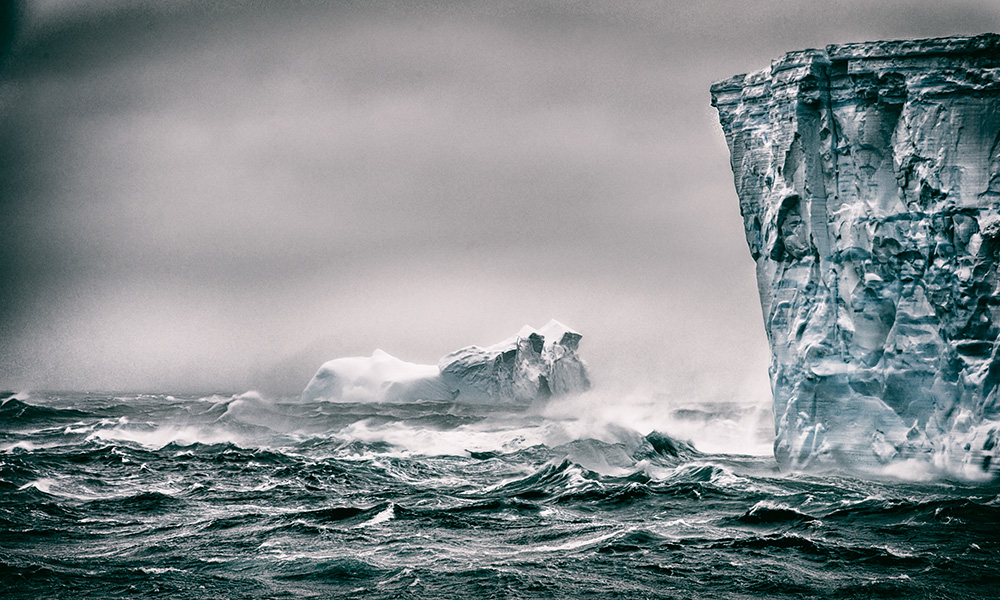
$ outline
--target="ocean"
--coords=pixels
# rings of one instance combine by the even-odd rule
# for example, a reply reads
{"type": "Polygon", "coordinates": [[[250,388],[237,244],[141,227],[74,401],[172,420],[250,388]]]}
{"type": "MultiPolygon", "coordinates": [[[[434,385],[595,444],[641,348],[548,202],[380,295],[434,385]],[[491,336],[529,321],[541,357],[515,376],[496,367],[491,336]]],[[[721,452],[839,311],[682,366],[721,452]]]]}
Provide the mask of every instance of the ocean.
{"type": "MultiPolygon", "coordinates": [[[[844,474],[783,474],[758,443],[749,454],[719,451],[718,435],[732,437],[734,427],[756,427],[758,415],[733,404],[669,410],[677,431],[622,425],[573,405],[519,409],[448,404],[306,404],[252,394],[199,396],[152,394],[26,393],[5,396],[0,411],[0,598],[462,598],[1000,598],[1000,485],[926,477],[863,479],[844,474]]],[[[616,412],[612,401],[603,400],[603,415],[616,412]]]]}

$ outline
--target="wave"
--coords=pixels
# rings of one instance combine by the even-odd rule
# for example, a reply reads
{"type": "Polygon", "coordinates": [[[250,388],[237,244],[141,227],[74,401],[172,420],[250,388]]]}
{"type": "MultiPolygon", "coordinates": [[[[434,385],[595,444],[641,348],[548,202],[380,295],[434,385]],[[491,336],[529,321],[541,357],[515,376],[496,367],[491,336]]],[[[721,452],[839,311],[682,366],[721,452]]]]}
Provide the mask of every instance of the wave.
{"type": "Polygon", "coordinates": [[[169,425],[149,429],[124,426],[97,430],[88,436],[88,440],[129,442],[152,449],[162,449],[169,445],[186,446],[197,444],[205,445],[222,444],[238,444],[243,438],[237,433],[227,429],[202,426],[185,426],[169,425]]]}
{"type": "Polygon", "coordinates": [[[84,435],[87,442],[128,444],[156,450],[172,445],[216,444],[225,443],[242,447],[277,448],[310,445],[317,451],[324,445],[336,448],[348,443],[366,445],[366,451],[385,453],[389,447],[398,455],[495,457],[537,446],[562,449],[575,461],[606,474],[614,474],[616,469],[631,469],[637,461],[689,457],[697,452],[695,446],[659,429],[645,433],[593,414],[554,419],[545,406],[527,410],[439,403],[427,405],[296,403],[265,397],[254,391],[225,397],[218,395],[185,398],[143,395],[96,400],[85,398],[76,403],[88,405],[88,409],[39,407],[11,398],[0,407],[10,419],[51,425],[51,431],[33,430],[3,444],[6,451],[42,449],[40,437],[52,444],[59,434],[84,435]],[[586,446],[606,443],[602,448],[586,446]]]}
{"type": "Polygon", "coordinates": [[[681,549],[683,545],[646,529],[635,529],[617,535],[608,543],[600,547],[597,552],[607,554],[643,553],[650,552],[681,549]]]}
{"type": "Polygon", "coordinates": [[[529,474],[502,482],[483,491],[483,495],[552,504],[570,504],[586,510],[596,510],[609,506],[623,506],[656,495],[684,495],[693,492],[697,495],[716,493],[722,496],[733,493],[722,485],[716,486],[709,482],[722,480],[716,474],[726,472],[718,467],[706,466],[683,466],[674,471],[672,476],[660,481],[653,479],[641,467],[617,476],[612,476],[588,469],[577,462],[566,458],[559,460],[552,460],[529,474]]]}
{"type": "Polygon", "coordinates": [[[699,451],[708,453],[759,456],[770,456],[772,452],[773,434],[773,418],[770,403],[752,402],[680,402],[671,397],[639,391],[616,393],[609,391],[594,390],[585,394],[552,401],[540,408],[539,413],[548,419],[576,423],[581,430],[576,438],[590,437],[602,439],[601,432],[611,427],[633,430],[669,432],[671,438],[686,440],[699,451]]]}
{"type": "Polygon", "coordinates": [[[120,497],[91,500],[83,507],[87,510],[99,514],[112,514],[161,513],[180,510],[189,504],[186,500],[160,491],[143,491],[120,497]]]}
{"type": "Polygon", "coordinates": [[[995,498],[946,498],[925,500],[869,498],[832,511],[824,516],[825,520],[843,522],[860,521],[873,524],[904,524],[908,526],[923,524],[939,523],[951,525],[966,525],[1000,531],[1000,507],[995,498]]]}
{"type": "Polygon", "coordinates": [[[273,597],[307,593],[336,597],[428,597],[711,596],[723,588],[769,596],[819,596],[990,597],[989,579],[998,576],[995,539],[1000,535],[1000,487],[779,473],[770,457],[709,454],[661,422],[625,423],[583,413],[551,418],[543,410],[511,411],[439,404],[433,407],[297,404],[250,394],[232,396],[96,398],[24,401],[48,407],[70,406],[89,415],[0,426],[0,445],[30,442],[0,457],[0,577],[15,599],[41,597],[69,588],[82,597],[164,596],[273,597]]]}
{"type": "Polygon", "coordinates": [[[799,511],[786,505],[765,500],[756,504],[735,520],[743,524],[756,525],[766,525],[796,523],[811,523],[820,521],[816,517],[799,511]]]}
{"type": "Polygon", "coordinates": [[[579,492],[601,486],[598,482],[600,476],[596,473],[585,469],[579,465],[565,459],[558,463],[548,463],[529,475],[499,484],[484,491],[492,495],[497,494],[525,500],[536,500],[551,497],[561,493],[574,492],[579,492]]]}
{"type": "Polygon", "coordinates": [[[353,557],[313,557],[306,555],[285,556],[277,569],[275,576],[278,580],[321,582],[338,584],[342,586],[355,586],[358,581],[384,578],[389,573],[394,573],[394,570],[381,569],[363,560],[353,557]]]}
{"type": "Polygon", "coordinates": [[[872,565],[891,568],[927,568],[933,565],[933,555],[927,553],[913,554],[881,546],[840,544],[825,540],[801,536],[794,533],[773,533],[719,541],[710,546],[714,548],[745,549],[769,552],[779,555],[792,551],[814,561],[872,565]]]}
{"type": "Polygon", "coordinates": [[[26,424],[38,421],[45,421],[86,418],[93,415],[87,412],[70,408],[53,408],[34,405],[12,397],[3,400],[0,406],[0,420],[7,424],[26,424]]]}
{"type": "Polygon", "coordinates": [[[696,449],[717,451],[722,447],[749,455],[770,455],[771,433],[767,433],[772,424],[769,407],[737,403],[672,407],[661,398],[634,394],[610,397],[596,392],[560,398],[525,408],[444,403],[340,403],[320,402],[304,404],[265,397],[255,391],[227,397],[217,395],[198,398],[199,402],[210,405],[220,424],[258,426],[279,434],[319,435],[332,433],[346,439],[367,442],[386,442],[405,452],[422,455],[462,455],[466,452],[509,452],[540,444],[552,447],[578,440],[593,439],[611,443],[631,441],[647,432],[668,432],[665,445],[650,437],[654,453],[675,455],[696,449]]]}

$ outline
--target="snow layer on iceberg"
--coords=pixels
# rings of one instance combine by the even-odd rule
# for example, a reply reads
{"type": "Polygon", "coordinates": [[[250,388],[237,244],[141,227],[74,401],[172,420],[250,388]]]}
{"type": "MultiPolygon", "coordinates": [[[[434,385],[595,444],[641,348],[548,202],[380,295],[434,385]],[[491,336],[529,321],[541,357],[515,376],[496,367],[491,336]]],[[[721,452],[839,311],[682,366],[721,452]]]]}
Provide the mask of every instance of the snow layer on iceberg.
{"type": "Polygon", "coordinates": [[[420,365],[403,361],[377,349],[371,357],[355,357],[335,359],[323,364],[303,392],[302,401],[375,402],[402,403],[424,401],[451,401],[475,404],[525,404],[550,397],[586,391],[590,386],[588,370],[584,362],[576,354],[581,335],[553,319],[541,330],[525,326],[517,335],[488,347],[469,346],[446,355],[436,365],[420,365]]]}
{"type": "Polygon", "coordinates": [[[421,365],[400,360],[381,350],[375,350],[371,357],[350,357],[331,360],[323,364],[302,393],[303,401],[327,400],[349,402],[381,402],[400,403],[420,400],[433,401],[451,401],[455,396],[442,382],[439,370],[434,365],[421,365]]]}

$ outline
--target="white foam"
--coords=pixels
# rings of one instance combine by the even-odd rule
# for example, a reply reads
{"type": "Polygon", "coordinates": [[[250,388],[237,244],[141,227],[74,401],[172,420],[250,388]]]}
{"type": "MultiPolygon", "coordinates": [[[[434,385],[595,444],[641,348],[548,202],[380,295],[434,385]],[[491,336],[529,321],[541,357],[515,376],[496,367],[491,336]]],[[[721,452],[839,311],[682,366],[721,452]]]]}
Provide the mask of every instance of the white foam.
{"type": "Polygon", "coordinates": [[[98,430],[88,436],[87,440],[120,441],[130,442],[153,449],[160,449],[172,443],[183,446],[192,445],[196,443],[207,444],[214,444],[231,443],[239,445],[241,438],[233,432],[224,429],[199,426],[161,426],[151,430],[144,430],[122,427],[98,430]]]}
{"type": "Polygon", "coordinates": [[[51,494],[51,488],[55,481],[53,478],[41,478],[20,486],[18,489],[23,490],[33,488],[47,494],[51,494]]]}
{"type": "Polygon", "coordinates": [[[395,517],[394,505],[391,502],[387,507],[375,515],[369,520],[354,526],[353,528],[363,528],[375,525],[389,521],[395,517]]]}
{"type": "Polygon", "coordinates": [[[588,546],[602,542],[617,536],[622,533],[627,533],[634,530],[634,527],[626,529],[617,529],[608,533],[592,537],[572,541],[556,546],[541,545],[537,546],[533,546],[519,553],[562,552],[572,550],[588,546]]]}
{"type": "Polygon", "coordinates": [[[580,439],[588,437],[605,441],[621,441],[607,438],[617,428],[646,433],[655,430],[681,440],[690,441],[698,450],[708,453],[768,456],[772,454],[773,434],[770,404],[732,404],[748,419],[742,420],[725,413],[713,414],[709,410],[715,406],[690,402],[682,404],[664,395],[637,390],[620,394],[609,390],[596,389],[584,394],[546,403],[540,413],[547,418],[565,421],[574,420],[577,424],[573,427],[580,439]],[[695,411],[707,409],[700,419],[679,419],[673,409],[686,408],[695,411]]]}
{"type": "Polygon", "coordinates": [[[17,442],[0,446],[0,452],[9,453],[18,449],[28,451],[30,452],[35,450],[39,447],[34,443],[26,440],[22,440],[17,442]]]}
{"type": "Polygon", "coordinates": [[[62,442],[52,442],[40,443],[27,440],[21,440],[8,444],[0,445],[0,453],[13,453],[17,451],[24,451],[33,452],[39,450],[44,450],[72,445],[62,442]]]}

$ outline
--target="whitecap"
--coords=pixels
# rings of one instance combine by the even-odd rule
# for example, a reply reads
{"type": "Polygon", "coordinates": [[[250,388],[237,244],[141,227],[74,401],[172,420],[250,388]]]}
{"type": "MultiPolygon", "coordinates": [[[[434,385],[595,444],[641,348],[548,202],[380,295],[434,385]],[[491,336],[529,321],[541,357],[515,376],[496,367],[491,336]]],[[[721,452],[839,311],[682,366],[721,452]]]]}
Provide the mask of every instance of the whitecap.
{"type": "Polygon", "coordinates": [[[395,517],[395,510],[394,506],[391,502],[387,507],[375,515],[369,520],[354,526],[353,528],[363,528],[375,525],[389,521],[395,517]]]}

